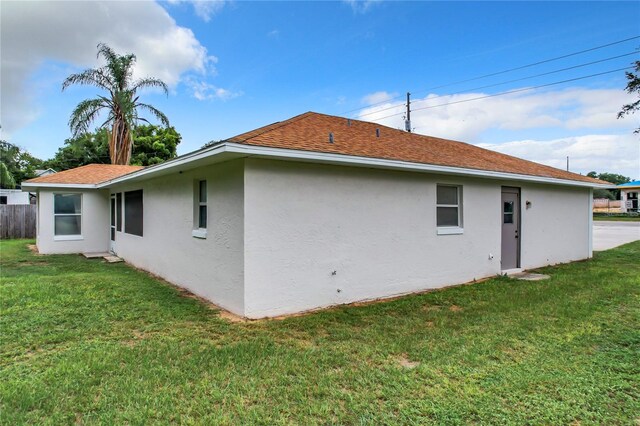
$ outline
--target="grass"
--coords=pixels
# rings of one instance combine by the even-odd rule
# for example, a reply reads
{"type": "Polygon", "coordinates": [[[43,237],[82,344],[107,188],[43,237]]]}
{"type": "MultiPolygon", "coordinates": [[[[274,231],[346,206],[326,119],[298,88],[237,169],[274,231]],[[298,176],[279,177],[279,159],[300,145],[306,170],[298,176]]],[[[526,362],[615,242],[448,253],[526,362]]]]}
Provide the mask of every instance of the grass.
{"type": "Polygon", "coordinates": [[[594,215],[593,218],[594,221],[613,221],[636,222],[640,222],[640,216],[631,216],[627,215],[623,216],[610,215],[594,215]]]}
{"type": "Polygon", "coordinates": [[[0,424],[124,424],[169,423],[192,424],[558,424],[639,424],[640,410],[640,241],[597,254],[593,260],[541,269],[552,278],[535,283],[501,278],[366,306],[338,308],[286,320],[229,323],[219,317],[216,311],[170,286],[124,264],[107,264],[73,255],[34,256],[23,241],[2,241],[0,295],[0,424]]]}

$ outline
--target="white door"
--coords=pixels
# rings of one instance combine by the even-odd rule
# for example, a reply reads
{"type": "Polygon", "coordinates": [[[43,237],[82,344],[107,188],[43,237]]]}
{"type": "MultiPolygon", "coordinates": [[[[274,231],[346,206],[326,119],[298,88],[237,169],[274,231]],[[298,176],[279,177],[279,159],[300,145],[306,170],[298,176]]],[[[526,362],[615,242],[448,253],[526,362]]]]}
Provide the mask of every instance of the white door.
{"type": "Polygon", "coordinates": [[[109,248],[110,252],[115,253],[115,247],[116,225],[117,216],[116,213],[116,195],[112,194],[110,198],[110,243],[109,248]]]}
{"type": "Polygon", "coordinates": [[[502,187],[502,204],[501,208],[502,234],[501,269],[506,270],[518,268],[520,265],[520,205],[519,188],[502,187]]]}

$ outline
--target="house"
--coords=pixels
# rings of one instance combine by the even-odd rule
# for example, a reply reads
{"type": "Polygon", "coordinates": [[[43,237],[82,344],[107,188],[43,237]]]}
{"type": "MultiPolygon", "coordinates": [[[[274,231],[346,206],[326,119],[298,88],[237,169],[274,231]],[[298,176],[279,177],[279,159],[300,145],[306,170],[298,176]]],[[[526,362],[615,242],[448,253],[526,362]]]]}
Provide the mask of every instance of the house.
{"type": "Polygon", "coordinates": [[[640,181],[634,181],[626,183],[616,186],[620,189],[621,199],[621,205],[620,210],[624,213],[636,213],[640,212],[639,205],[640,181]]]}
{"type": "Polygon", "coordinates": [[[0,189],[0,205],[25,205],[30,204],[30,195],[28,192],[24,192],[20,189],[0,189]]]}
{"type": "Polygon", "coordinates": [[[71,253],[112,251],[133,265],[160,276],[239,315],[251,318],[271,317],[357,301],[387,297],[457,284],[509,272],[592,257],[592,189],[611,186],[605,182],[454,141],[414,134],[371,123],[310,112],[224,140],[213,145],[152,167],[90,165],[31,180],[22,186],[38,194],[39,205],[37,246],[42,253],[71,253]]]}
{"type": "MultiPolygon", "coordinates": [[[[27,192],[25,192],[20,189],[0,189],[0,205],[26,205],[35,203],[35,196],[27,192]]],[[[35,170],[36,177],[44,176],[56,173],[54,170],[49,168],[45,170],[35,170]]]]}
{"type": "Polygon", "coordinates": [[[46,168],[48,169],[36,169],[35,172],[36,177],[47,176],[56,173],[56,171],[50,168],[46,168]]]}

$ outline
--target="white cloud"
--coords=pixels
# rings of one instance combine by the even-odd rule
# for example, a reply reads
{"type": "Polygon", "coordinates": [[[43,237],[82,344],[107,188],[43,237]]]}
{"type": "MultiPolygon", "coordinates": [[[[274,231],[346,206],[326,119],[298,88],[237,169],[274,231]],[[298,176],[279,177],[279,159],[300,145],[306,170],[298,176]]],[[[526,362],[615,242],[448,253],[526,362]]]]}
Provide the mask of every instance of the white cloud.
{"type": "Polygon", "coordinates": [[[272,38],[279,38],[280,32],[278,29],[273,29],[275,30],[272,30],[267,33],[267,37],[272,38]]]}
{"type": "Polygon", "coordinates": [[[586,174],[590,171],[618,173],[636,179],[640,178],[640,144],[637,136],[630,133],[624,134],[587,135],[547,140],[527,140],[515,141],[499,144],[478,144],[478,146],[566,170],[566,157],[569,156],[570,164],[570,171],[586,174]]]}
{"type": "Polygon", "coordinates": [[[206,82],[189,79],[185,82],[192,88],[193,97],[201,101],[218,99],[224,101],[232,99],[242,95],[242,92],[235,92],[222,88],[206,82]]]}
{"type": "Polygon", "coordinates": [[[137,56],[136,76],[153,76],[164,80],[171,88],[175,88],[187,72],[205,78],[215,72],[214,65],[217,61],[197,39],[190,29],[178,26],[173,18],[157,3],[150,1],[122,2],[118,1],[34,2],[3,2],[1,20],[2,58],[2,79],[0,87],[3,107],[1,121],[4,132],[10,133],[24,126],[36,118],[38,114],[33,86],[28,80],[45,61],[53,61],[68,64],[78,70],[99,65],[96,56],[96,45],[101,42],[107,43],[118,53],[134,52],[137,56]]]}
{"type": "Polygon", "coordinates": [[[379,91],[364,96],[362,99],[362,103],[369,105],[375,105],[387,102],[391,100],[397,96],[397,93],[389,93],[385,91],[379,91]]]}
{"type": "MultiPolygon", "coordinates": [[[[601,90],[581,88],[570,88],[562,90],[538,93],[531,91],[473,101],[459,102],[488,95],[481,93],[435,96],[431,95],[412,101],[412,125],[418,133],[475,143],[482,139],[486,140],[488,131],[507,131],[525,136],[520,140],[504,143],[484,143],[478,145],[494,150],[563,169],[566,168],[566,156],[570,157],[571,171],[586,173],[592,170],[617,173],[636,178],[640,178],[640,143],[637,135],[632,134],[635,123],[631,120],[617,120],[617,113],[623,105],[633,101],[633,96],[621,90],[601,90]],[[564,134],[570,133],[583,135],[547,140],[534,140],[526,135],[534,133],[539,134],[540,130],[564,134]],[[449,103],[454,103],[446,106],[424,109],[420,108],[449,103]]],[[[381,123],[395,128],[403,128],[404,103],[399,100],[363,109],[360,114],[360,118],[381,123]]]]}
{"type": "Polygon", "coordinates": [[[383,0],[343,0],[343,2],[349,5],[352,9],[354,13],[359,14],[363,14],[369,11],[372,6],[377,3],[381,2],[383,0]]]}
{"type": "MultiPolygon", "coordinates": [[[[618,120],[616,116],[621,106],[633,100],[633,96],[619,90],[570,88],[563,90],[544,92],[526,91],[503,96],[467,101],[487,95],[486,93],[470,93],[438,96],[431,94],[421,99],[412,99],[412,125],[418,133],[473,142],[484,132],[491,129],[518,130],[541,128],[550,128],[576,130],[583,129],[629,129],[633,124],[628,120],[618,120]],[[432,108],[424,107],[439,106],[432,108]]],[[[400,100],[391,103],[375,106],[362,110],[359,115],[364,120],[376,121],[391,127],[402,127],[402,115],[405,109],[404,102],[400,100]]]]}

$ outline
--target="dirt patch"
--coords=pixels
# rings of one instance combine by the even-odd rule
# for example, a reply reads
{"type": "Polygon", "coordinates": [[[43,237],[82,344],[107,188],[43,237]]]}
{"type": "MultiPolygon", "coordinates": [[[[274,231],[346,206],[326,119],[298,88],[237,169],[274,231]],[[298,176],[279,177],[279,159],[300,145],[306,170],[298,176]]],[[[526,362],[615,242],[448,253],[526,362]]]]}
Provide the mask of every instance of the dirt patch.
{"type": "Polygon", "coordinates": [[[439,305],[424,305],[422,308],[423,311],[437,311],[443,308],[439,305]]]}
{"type": "Polygon", "coordinates": [[[43,255],[39,253],[37,246],[34,244],[28,244],[27,247],[32,253],[33,255],[38,256],[43,256],[43,255]]]}
{"type": "Polygon", "coordinates": [[[232,323],[241,323],[248,322],[249,320],[245,318],[225,310],[220,309],[219,313],[219,317],[224,320],[228,321],[232,323]]]}
{"type": "Polygon", "coordinates": [[[122,342],[125,346],[130,347],[130,348],[135,346],[142,340],[146,339],[147,335],[145,332],[137,330],[133,330],[132,333],[133,335],[131,339],[127,339],[122,341],[122,342]]]}
{"type": "Polygon", "coordinates": [[[17,263],[17,266],[21,267],[26,266],[45,266],[49,265],[49,262],[42,261],[40,262],[30,262],[26,261],[28,262],[21,262],[17,263]]]}
{"type": "Polygon", "coordinates": [[[451,305],[449,308],[450,311],[453,312],[459,312],[463,310],[463,308],[459,306],[455,305],[451,305]]]}
{"type": "Polygon", "coordinates": [[[427,321],[426,324],[427,327],[432,328],[435,326],[433,321],[427,321]]]}
{"type": "Polygon", "coordinates": [[[402,367],[408,369],[413,369],[419,366],[421,364],[418,362],[412,361],[408,358],[406,354],[404,354],[397,358],[397,363],[402,367]]]}

